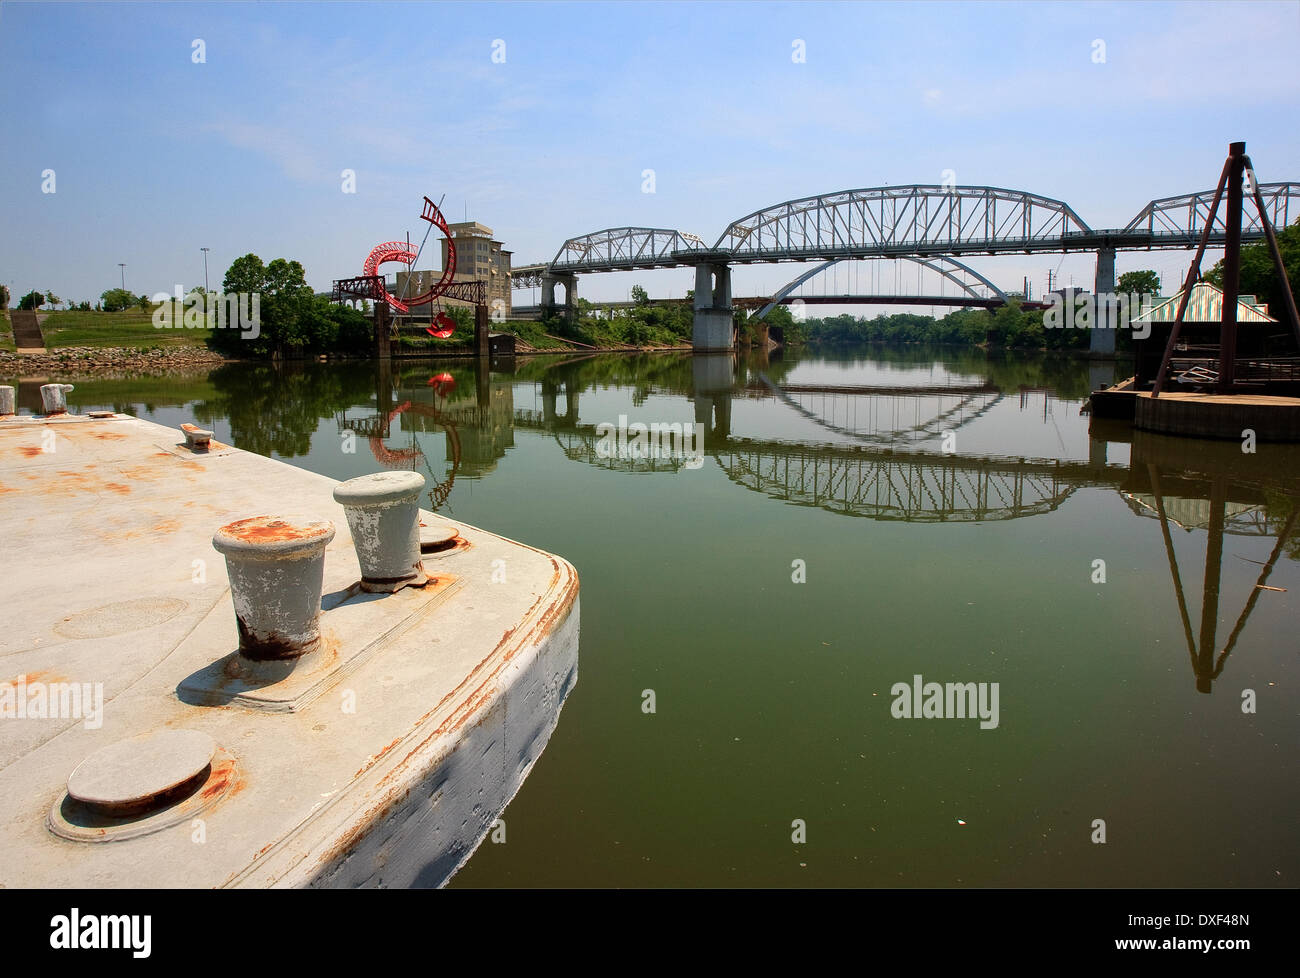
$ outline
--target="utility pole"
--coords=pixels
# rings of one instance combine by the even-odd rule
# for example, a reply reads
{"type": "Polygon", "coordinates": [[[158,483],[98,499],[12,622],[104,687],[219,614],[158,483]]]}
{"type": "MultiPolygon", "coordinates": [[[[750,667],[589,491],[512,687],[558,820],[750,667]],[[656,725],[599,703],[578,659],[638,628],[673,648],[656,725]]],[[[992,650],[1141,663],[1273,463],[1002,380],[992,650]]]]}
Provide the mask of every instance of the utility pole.
{"type": "Polygon", "coordinates": [[[210,248],[206,247],[201,247],[204,257],[205,293],[205,297],[208,291],[208,271],[207,258],[210,248]]]}
{"type": "Polygon", "coordinates": [[[121,271],[121,287],[124,292],[125,290],[124,277],[124,273],[125,263],[118,263],[121,271]]]}

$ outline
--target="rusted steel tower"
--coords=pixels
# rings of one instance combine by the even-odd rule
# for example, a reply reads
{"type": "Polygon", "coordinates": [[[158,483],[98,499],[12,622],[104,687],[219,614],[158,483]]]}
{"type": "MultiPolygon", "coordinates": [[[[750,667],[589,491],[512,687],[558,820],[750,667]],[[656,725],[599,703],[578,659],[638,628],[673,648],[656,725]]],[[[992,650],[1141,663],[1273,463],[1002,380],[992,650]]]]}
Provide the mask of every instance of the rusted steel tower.
{"type": "Polygon", "coordinates": [[[1245,154],[1245,141],[1231,143],[1200,238],[1195,255],[1184,284],[1174,322],[1155,381],[1151,397],[1158,398],[1163,389],[1170,362],[1177,345],[1186,310],[1193,288],[1200,279],[1200,267],[1225,189],[1227,193],[1227,205],[1224,220],[1225,243],[1223,299],[1217,384],[1217,391],[1223,395],[1234,392],[1236,377],[1237,309],[1239,294],[1241,231],[1245,186],[1249,186],[1282,288],[1282,295],[1293,337],[1300,352],[1300,319],[1277,242],[1250,158],[1245,154]]]}

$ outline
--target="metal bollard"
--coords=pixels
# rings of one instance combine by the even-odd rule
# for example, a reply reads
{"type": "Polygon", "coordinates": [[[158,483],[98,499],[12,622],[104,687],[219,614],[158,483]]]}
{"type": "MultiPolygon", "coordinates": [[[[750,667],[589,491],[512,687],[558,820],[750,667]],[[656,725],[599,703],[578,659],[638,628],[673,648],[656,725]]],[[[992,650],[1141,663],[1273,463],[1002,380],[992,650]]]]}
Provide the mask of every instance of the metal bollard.
{"type": "Polygon", "coordinates": [[[209,449],[213,431],[202,429],[193,424],[183,423],[180,427],[186,440],[186,446],[192,450],[199,451],[205,451],[209,449]]]}
{"type": "Polygon", "coordinates": [[[392,471],[354,478],[335,487],[332,497],[344,507],[362,573],[361,589],[370,592],[393,592],[411,583],[422,583],[427,579],[420,561],[420,544],[418,522],[418,498],[425,485],[424,475],[409,471],[392,471]]]}
{"type": "Polygon", "coordinates": [[[276,516],[259,516],[230,523],[217,530],[211,543],[225,558],[238,627],[240,655],[254,661],[296,659],[314,650],[320,643],[319,623],[325,548],[336,534],[333,522],[326,520],[291,521],[276,516]]]}
{"type": "Polygon", "coordinates": [[[74,386],[69,384],[45,384],[40,389],[44,411],[45,415],[55,415],[67,413],[66,394],[75,390],[74,386]]]}

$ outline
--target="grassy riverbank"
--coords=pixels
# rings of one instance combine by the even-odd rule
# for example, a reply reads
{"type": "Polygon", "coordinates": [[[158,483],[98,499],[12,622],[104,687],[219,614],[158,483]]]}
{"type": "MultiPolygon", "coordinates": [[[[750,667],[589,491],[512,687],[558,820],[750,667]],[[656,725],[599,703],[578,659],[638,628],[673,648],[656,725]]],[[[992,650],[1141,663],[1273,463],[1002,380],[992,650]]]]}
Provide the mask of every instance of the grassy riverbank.
{"type": "Polygon", "coordinates": [[[71,347],[164,349],[182,347],[204,347],[213,330],[202,329],[158,328],[152,323],[152,312],[135,309],[121,312],[63,311],[43,314],[41,326],[48,350],[71,347]]]}

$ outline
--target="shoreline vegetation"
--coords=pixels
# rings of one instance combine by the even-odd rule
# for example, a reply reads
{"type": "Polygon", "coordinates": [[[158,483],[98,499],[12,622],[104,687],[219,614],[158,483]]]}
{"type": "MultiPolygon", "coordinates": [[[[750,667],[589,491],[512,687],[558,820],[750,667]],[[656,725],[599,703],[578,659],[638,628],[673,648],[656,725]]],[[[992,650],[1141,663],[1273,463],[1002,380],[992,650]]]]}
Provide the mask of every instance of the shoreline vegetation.
{"type": "MultiPolygon", "coordinates": [[[[7,314],[0,317],[0,376],[123,377],[199,372],[228,363],[268,361],[268,357],[212,348],[213,328],[156,328],[152,308],[107,312],[72,310],[40,314],[47,353],[16,354],[7,314]]],[[[991,314],[983,309],[960,310],[942,319],[907,313],[866,318],[847,315],[795,323],[786,307],[778,307],[766,322],[785,328],[785,346],[804,350],[902,349],[967,350],[989,354],[1008,352],[1048,355],[1087,356],[1087,330],[1057,330],[1075,343],[1053,347],[1032,344],[1030,339],[1042,330],[1041,312],[1020,311],[1017,305],[991,314]],[[1037,319],[1038,331],[1024,320],[1037,319]]],[[[519,357],[574,354],[690,352],[690,301],[646,307],[655,314],[652,327],[638,332],[618,317],[578,316],[573,322],[516,320],[492,324],[493,331],[515,334],[519,357]]],[[[399,360],[473,356],[473,347],[460,338],[466,323],[458,322],[458,336],[444,341],[422,336],[408,328],[394,344],[393,357],[399,360]]],[[[287,362],[371,360],[368,348],[345,351],[293,352],[281,358],[287,362]]],[[[758,346],[758,331],[746,322],[739,325],[741,342],[758,346]]]]}
{"type": "MultiPolygon", "coordinates": [[[[218,301],[219,293],[196,288],[177,307],[194,326],[159,327],[163,303],[116,288],[104,292],[96,308],[34,291],[22,297],[17,308],[37,310],[47,353],[16,355],[10,316],[0,308],[0,367],[63,370],[147,370],[155,367],[253,360],[369,359],[373,348],[373,325],[368,302],[360,309],[333,303],[328,295],[312,292],[300,262],[278,258],[265,263],[251,252],[235,260],[224,275],[221,294],[253,296],[260,300],[250,329],[210,328],[202,314],[218,301]],[[68,306],[62,311],[40,312],[45,303],[68,306]]],[[[803,318],[786,305],[775,306],[761,322],[738,309],[735,316],[741,347],[762,345],[765,327],[779,327],[785,346],[836,349],[888,346],[948,347],[1087,356],[1090,336],[1087,329],[1049,328],[1042,310],[1025,310],[1015,297],[997,309],[954,308],[941,317],[910,313],[803,318]]],[[[576,297],[573,316],[492,323],[493,331],[514,333],[518,354],[619,352],[632,353],[690,349],[694,318],[692,290],[681,299],[652,301],[644,288],[636,284],[630,291],[632,305],[616,307],[576,297]]],[[[457,325],[455,336],[441,340],[423,332],[418,321],[409,322],[395,341],[394,354],[400,357],[463,356],[472,353],[473,314],[465,305],[445,309],[457,325]]],[[[1274,308],[1281,306],[1281,279],[1265,243],[1257,243],[1241,249],[1240,289],[1274,308]]],[[[1300,219],[1277,232],[1286,278],[1300,280],[1300,223],[1300,219]]],[[[1126,271],[1115,284],[1119,294],[1161,294],[1161,281],[1153,270],[1126,271]]],[[[1117,328],[1116,352],[1122,356],[1133,349],[1132,330],[1117,328]]],[[[1222,260],[1203,277],[1222,286],[1222,260]]],[[[12,298],[6,288],[0,295],[0,307],[12,298]]]]}
{"type": "MultiPolygon", "coordinates": [[[[41,312],[40,305],[57,297],[25,295],[24,307],[37,309],[47,353],[16,354],[9,312],[0,309],[0,375],[131,376],[210,369],[223,363],[247,361],[369,360],[373,352],[373,325],[368,302],[361,310],[332,303],[328,296],[312,293],[300,263],[279,258],[265,264],[251,253],[235,260],[223,279],[223,294],[244,293],[261,296],[259,321],[254,331],[181,325],[159,328],[161,304],[115,289],[105,293],[97,310],[83,302],[65,310],[41,312]]],[[[900,348],[980,351],[985,357],[1002,351],[1047,356],[1088,357],[1089,330],[1048,327],[1042,309],[1027,310],[1016,298],[993,310],[970,307],[951,310],[941,317],[909,313],[802,318],[786,305],[776,305],[762,321],[737,310],[736,323],[741,347],[760,347],[766,327],[778,327],[787,348],[837,351],[900,348]]],[[[642,286],[632,287],[632,306],[613,307],[577,297],[573,316],[493,322],[490,329],[515,335],[517,355],[689,352],[693,328],[693,292],[675,300],[651,301],[642,286]]],[[[425,333],[418,320],[407,321],[394,342],[393,356],[402,359],[473,356],[471,309],[455,305],[445,310],[457,324],[455,336],[441,340],[425,333]]],[[[1277,275],[1258,244],[1243,249],[1242,285],[1267,302],[1278,299],[1277,275]]],[[[1158,293],[1161,283],[1153,271],[1126,272],[1116,284],[1120,292],[1158,293]]],[[[1289,273],[1300,260],[1300,221],[1278,233],[1289,273]]],[[[192,323],[207,322],[200,315],[218,296],[199,289],[185,299],[197,307],[192,323]]],[[[1133,351],[1132,330],[1119,328],[1115,352],[1121,357],[1133,351]]],[[[1222,278],[1221,261],[1204,277],[1213,283],[1222,278]]]]}

